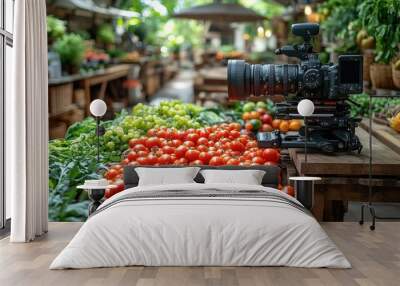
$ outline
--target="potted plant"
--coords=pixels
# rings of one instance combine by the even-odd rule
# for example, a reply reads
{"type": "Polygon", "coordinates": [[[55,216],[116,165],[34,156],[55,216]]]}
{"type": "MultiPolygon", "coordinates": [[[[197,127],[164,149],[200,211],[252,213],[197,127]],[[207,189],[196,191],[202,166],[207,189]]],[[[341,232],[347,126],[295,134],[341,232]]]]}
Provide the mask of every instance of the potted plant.
{"type": "Polygon", "coordinates": [[[360,18],[364,28],[369,35],[374,35],[376,45],[375,50],[375,63],[372,64],[370,68],[370,73],[372,84],[375,89],[394,89],[392,74],[392,68],[390,64],[398,52],[398,43],[400,39],[400,27],[398,23],[398,15],[400,11],[400,1],[396,0],[365,0],[359,7],[360,18]]]}
{"type": "Polygon", "coordinates": [[[66,34],[61,38],[54,43],[54,51],[58,53],[60,57],[63,68],[65,70],[70,74],[79,73],[79,69],[82,63],[84,57],[85,47],[84,41],[81,36],[72,33],[70,34],[66,34]]]}
{"type": "Polygon", "coordinates": [[[394,86],[398,89],[400,89],[400,58],[397,58],[392,64],[392,73],[394,86]]]}
{"type": "Polygon", "coordinates": [[[115,44],[116,36],[112,25],[108,24],[103,24],[98,28],[96,36],[97,37],[97,41],[103,44],[107,50],[108,50],[112,49],[114,44],[115,44]]]}
{"type": "Polygon", "coordinates": [[[66,29],[65,22],[51,15],[47,15],[47,28],[48,42],[50,46],[54,41],[55,41],[60,38],[65,34],[66,29]]]}

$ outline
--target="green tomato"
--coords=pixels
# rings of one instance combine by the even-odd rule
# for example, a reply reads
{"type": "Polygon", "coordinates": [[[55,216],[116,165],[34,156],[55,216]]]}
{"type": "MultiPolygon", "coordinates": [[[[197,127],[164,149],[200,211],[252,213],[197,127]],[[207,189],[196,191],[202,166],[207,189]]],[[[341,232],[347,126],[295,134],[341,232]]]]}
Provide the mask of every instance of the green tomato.
{"type": "Polygon", "coordinates": [[[251,118],[250,123],[253,127],[252,130],[258,130],[261,126],[261,121],[257,119],[252,119],[251,118]]]}
{"type": "Polygon", "coordinates": [[[111,141],[106,144],[107,149],[112,150],[115,148],[115,143],[111,141]]]}
{"type": "Polygon", "coordinates": [[[253,102],[247,102],[247,103],[243,105],[243,111],[246,112],[250,112],[255,110],[256,106],[257,105],[253,102]]]}
{"type": "Polygon", "coordinates": [[[267,109],[267,104],[265,102],[261,101],[259,101],[258,103],[257,101],[256,107],[258,108],[267,109]]]}

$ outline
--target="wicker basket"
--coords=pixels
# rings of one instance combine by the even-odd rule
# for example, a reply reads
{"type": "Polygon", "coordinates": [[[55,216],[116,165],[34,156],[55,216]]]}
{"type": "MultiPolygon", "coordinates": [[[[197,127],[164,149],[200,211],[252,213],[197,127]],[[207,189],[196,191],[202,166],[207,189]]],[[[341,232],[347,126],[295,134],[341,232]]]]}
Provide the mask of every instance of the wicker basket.
{"type": "Polygon", "coordinates": [[[371,65],[374,61],[374,54],[373,50],[368,49],[363,51],[363,59],[364,57],[363,64],[363,80],[369,82],[371,81],[370,72],[370,67],[371,65]]]}
{"type": "Polygon", "coordinates": [[[397,88],[395,89],[400,89],[400,70],[396,70],[394,64],[392,64],[392,75],[394,86],[397,88]]]}
{"type": "Polygon", "coordinates": [[[374,89],[394,89],[392,73],[392,69],[391,65],[381,64],[377,64],[375,63],[370,65],[370,73],[372,84],[374,89]]]}

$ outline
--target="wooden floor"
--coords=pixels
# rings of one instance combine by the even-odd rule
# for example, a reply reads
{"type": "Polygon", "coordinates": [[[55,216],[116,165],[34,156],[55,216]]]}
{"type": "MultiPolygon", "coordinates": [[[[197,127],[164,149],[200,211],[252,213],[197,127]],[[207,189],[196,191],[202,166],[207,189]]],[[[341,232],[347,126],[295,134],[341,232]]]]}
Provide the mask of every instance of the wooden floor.
{"type": "Polygon", "coordinates": [[[356,222],[322,223],[324,228],[352,263],[353,268],[348,270],[332,269],[310,269],[279,267],[139,267],[109,268],[82,270],[48,270],[49,265],[54,258],[58,254],[80,227],[81,223],[50,223],[50,230],[48,234],[32,243],[26,244],[10,244],[7,237],[0,241],[0,286],[6,286],[29,285],[27,286],[45,285],[60,286],[64,285],[73,286],[101,285],[172,286],[189,285],[193,286],[220,285],[233,286],[290,285],[400,285],[400,222],[381,222],[377,224],[377,229],[374,233],[368,229],[368,225],[360,226],[356,222]]]}

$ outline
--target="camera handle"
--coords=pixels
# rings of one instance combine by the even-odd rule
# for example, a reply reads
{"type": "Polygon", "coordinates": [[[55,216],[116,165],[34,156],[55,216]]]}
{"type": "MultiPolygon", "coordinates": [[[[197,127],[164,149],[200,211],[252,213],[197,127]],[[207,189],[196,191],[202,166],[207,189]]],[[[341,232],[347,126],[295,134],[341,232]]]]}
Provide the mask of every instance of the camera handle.
{"type": "Polygon", "coordinates": [[[313,51],[311,43],[307,41],[300,45],[287,45],[282,47],[275,50],[275,54],[278,55],[283,54],[289,57],[294,57],[298,58],[303,61],[303,60],[307,60],[309,57],[309,55],[313,53],[313,51]]]}

